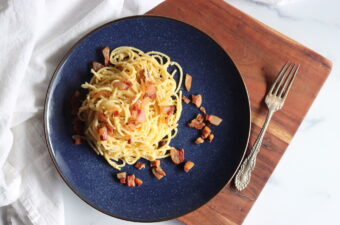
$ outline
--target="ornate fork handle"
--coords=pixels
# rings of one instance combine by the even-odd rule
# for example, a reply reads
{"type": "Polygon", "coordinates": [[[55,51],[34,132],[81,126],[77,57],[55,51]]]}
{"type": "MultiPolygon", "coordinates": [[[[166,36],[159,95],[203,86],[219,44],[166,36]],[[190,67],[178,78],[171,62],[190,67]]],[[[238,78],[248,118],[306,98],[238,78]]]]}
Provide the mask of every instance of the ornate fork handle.
{"type": "Polygon", "coordinates": [[[263,139],[264,136],[270,121],[273,115],[276,110],[269,110],[264,124],[254,144],[248,157],[245,159],[236,175],[235,180],[235,184],[236,188],[240,191],[242,190],[249,184],[251,176],[251,173],[254,169],[256,162],[256,158],[259,151],[261,147],[263,139]]]}

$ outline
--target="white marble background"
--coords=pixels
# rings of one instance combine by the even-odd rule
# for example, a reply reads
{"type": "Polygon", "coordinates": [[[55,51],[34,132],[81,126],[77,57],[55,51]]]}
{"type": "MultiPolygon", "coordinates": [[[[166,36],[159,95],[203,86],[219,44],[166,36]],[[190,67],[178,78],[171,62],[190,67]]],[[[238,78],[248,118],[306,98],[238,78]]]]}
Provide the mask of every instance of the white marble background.
{"type": "MultiPolygon", "coordinates": [[[[340,139],[339,131],[340,123],[339,117],[340,113],[340,35],[340,0],[301,0],[289,1],[285,4],[269,5],[248,0],[226,0],[226,1],[273,28],[311,48],[333,61],[333,70],[330,76],[297,133],[294,139],[245,221],[243,225],[318,225],[322,224],[333,225],[340,224],[338,217],[340,206],[340,149],[338,143],[340,139]]],[[[126,225],[132,223],[112,218],[95,210],[83,202],[70,191],[64,184],[63,192],[65,201],[65,213],[66,225],[107,225],[111,224],[126,225]]],[[[155,224],[172,225],[181,223],[174,220],[155,224]]]]}

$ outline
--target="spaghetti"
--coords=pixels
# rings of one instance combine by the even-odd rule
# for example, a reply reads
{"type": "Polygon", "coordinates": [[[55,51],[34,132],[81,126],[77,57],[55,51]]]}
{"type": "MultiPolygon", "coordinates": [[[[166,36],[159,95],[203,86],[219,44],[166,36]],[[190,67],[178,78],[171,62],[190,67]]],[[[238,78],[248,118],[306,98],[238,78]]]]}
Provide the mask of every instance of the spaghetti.
{"type": "Polygon", "coordinates": [[[171,139],[175,137],[177,133],[178,121],[182,112],[181,93],[180,88],[183,75],[182,69],[176,62],[172,62],[168,56],[160,52],[153,51],[145,53],[134,47],[123,46],[112,50],[106,63],[98,69],[91,68],[92,77],[90,81],[80,85],[89,91],[78,112],[79,119],[86,123],[84,133],[89,144],[97,154],[102,155],[111,166],[119,170],[127,164],[133,164],[141,158],[151,161],[169,156],[170,145],[171,139]],[[178,84],[174,77],[178,75],[178,84]]]}

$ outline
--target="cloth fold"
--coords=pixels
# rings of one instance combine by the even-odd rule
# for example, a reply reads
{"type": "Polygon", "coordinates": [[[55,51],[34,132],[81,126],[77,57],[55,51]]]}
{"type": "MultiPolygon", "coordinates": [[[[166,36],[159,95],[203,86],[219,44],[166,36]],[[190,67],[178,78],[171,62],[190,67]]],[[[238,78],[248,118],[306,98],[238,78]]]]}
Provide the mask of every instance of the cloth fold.
{"type": "Polygon", "coordinates": [[[64,225],[64,210],[60,184],[60,180],[52,163],[46,147],[43,129],[43,110],[45,97],[49,82],[56,67],[66,52],[76,41],[96,27],[102,24],[121,17],[145,13],[163,0],[140,1],[136,0],[95,0],[91,1],[81,0],[69,1],[51,0],[47,1],[43,0],[28,1],[22,0],[0,0],[0,60],[1,64],[0,69],[0,186],[0,207],[6,207],[6,223],[13,225],[25,224],[42,225],[64,225]]]}

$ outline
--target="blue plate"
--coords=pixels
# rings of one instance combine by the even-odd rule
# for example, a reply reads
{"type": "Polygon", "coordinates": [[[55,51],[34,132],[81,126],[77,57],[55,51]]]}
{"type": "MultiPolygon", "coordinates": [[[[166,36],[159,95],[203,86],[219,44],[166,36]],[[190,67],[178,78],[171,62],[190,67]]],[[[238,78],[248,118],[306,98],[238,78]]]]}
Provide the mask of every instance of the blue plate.
{"type": "MultiPolygon", "coordinates": [[[[173,19],[155,16],[136,16],[117,20],[102,26],[82,38],[66,55],[56,70],[50,84],[45,103],[45,130],[48,147],[55,165],[61,176],[68,185],[81,199],[102,212],[115,217],[127,220],[149,222],[167,220],[181,216],[194,210],[206,203],[213,197],[230,181],[243,158],[248,141],[250,126],[250,108],[246,88],[236,67],[226,52],[211,38],[199,30],[187,24],[173,19]],[[71,138],[73,134],[69,101],[75,90],[80,90],[80,85],[90,79],[89,64],[93,61],[102,61],[101,50],[104,46],[108,46],[112,49],[122,45],[136,47],[144,51],[156,50],[165,53],[182,66],[185,73],[191,74],[193,78],[193,85],[190,94],[203,94],[203,105],[209,113],[220,116],[224,120],[220,126],[212,128],[215,138],[212,143],[204,143],[198,146],[192,143],[199,134],[197,130],[187,127],[187,123],[198,113],[198,109],[191,104],[183,104],[184,109],[179,124],[179,131],[177,137],[170,143],[175,147],[185,149],[185,159],[195,162],[195,167],[188,173],[183,172],[183,165],[176,166],[169,158],[162,160],[162,167],[168,175],[161,180],[154,179],[147,162],[147,168],[140,171],[131,166],[125,166],[124,171],[134,174],[145,182],[141,187],[129,188],[117,182],[114,177],[117,171],[111,167],[86,144],[75,146],[71,138]]],[[[185,90],[184,95],[190,96],[185,90]]]]}

